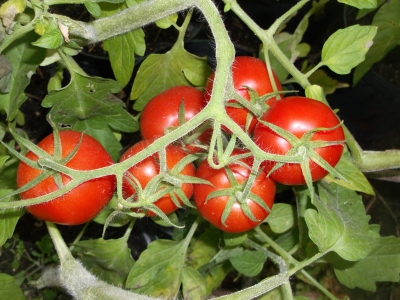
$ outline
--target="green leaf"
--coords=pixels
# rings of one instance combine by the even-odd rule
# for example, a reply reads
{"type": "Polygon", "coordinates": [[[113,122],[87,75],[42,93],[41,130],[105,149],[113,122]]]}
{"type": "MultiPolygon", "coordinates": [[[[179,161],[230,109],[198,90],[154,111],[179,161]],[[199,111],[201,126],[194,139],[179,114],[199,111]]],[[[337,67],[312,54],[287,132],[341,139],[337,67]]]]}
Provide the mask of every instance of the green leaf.
{"type": "Polygon", "coordinates": [[[72,125],[76,130],[83,129],[89,134],[98,139],[114,158],[118,157],[121,146],[113,134],[113,130],[128,132],[133,132],[138,130],[138,122],[125,109],[125,105],[119,98],[115,97],[112,93],[119,91],[120,87],[116,81],[95,77],[86,76],[73,72],[71,82],[64,88],[60,90],[50,92],[42,102],[42,106],[47,107],[52,107],[51,112],[53,119],[55,123],[72,125]]]}
{"type": "Polygon", "coordinates": [[[181,283],[182,269],[181,267],[185,258],[186,248],[185,240],[179,242],[159,239],[149,244],[146,250],[142,252],[142,253],[129,274],[126,283],[126,287],[138,293],[148,295],[154,297],[159,297],[165,299],[173,298],[178,293],[181,283]],[[158,263],[155,264],[155,258],[158,263]]]}
{"type": "Polygon", "coordinates": [[[355,70],[353,80],[355,85],[372,66],[375,63],[379,61],[388,53],[398,45],[400,45],[400,1],[396,0],[392,1],[387,1],[376,13],[373,20],[372,25],[378,27],[377,33],[374,39],[374,43],[371,47],[366,56],[365,61],[360,64],[355,70]]]}
{"type": "Polygon", "coordinates": [[[296,223],[297,216],[295,207],[291,205],[283,203],[277,203],[273,205],[272,210],[270,214],[267,218],[266,221],[269,225],[271,229],[274,233],[283,233],[294,227],[296,223]]]}
{"type": "Polygon", "coordinates": [[[57,49],[64,43],[64,39],[60,30],[55,20],[52,22],[46,25],[44,34],[36,41],[31,43],[34,45],[38,47],[40,47],[48,49],[57,49]]]}
{"type": "Polygon", "coordinates": [[[242,233],[233,233],[223,232],[224,244],[228,247],[232,247],[237,246],[243,243],[247,238],[247,234],[246,232],[242,233]]]}
{"type": "Polygon", "coordinates": [[[131,251],[128,246],[126,237],[118,239],[105,240],[101,238],[101,239],[80,241],[75,244],[76,249],[74,251],[78,252],[79,260],[87,267],[90,272],[109,283],[118,286],[124,286],[124,285],[129,273],[135,262],[131,256],[131,251]]]}
{"type": "Polygon", "coordinates": [[[381,237],[378,243],[366,257],[356,262],[350,262],[340,259],[335,259],[333,262],[335,273],[341,283],[350,288],[361,288],[372,292],[376,292],[376,282],[399,282],[400,264],[400,239],[393,236],[388,237],[381,237]]]}
{"type": "Polygon", "coordinates": [[[200,58],[186,51],[183,46],[183,43],[177,43],[171,50],[164,54],[150,54],[141,65],[136,76],[132,89],[130,97],[132,100],[136,100],[134,106],[135,110],[141,111],[150,99],[161,92],[174,86],[181,85],[192,85],[196,87],[201,87],[205,86],[206,81],[211,72],[211,70],[207,62],[206,58],[200,58]]]}
{"type": "Polygon", "coordinates": [[[354,25],[344,29],[340,29],[331,35],[325,43],[322,50],[322,59],[321,64],[329,67],[330,69],[338,74],[348,74],[351,70],[365,59],[365,55],[371,46],[372,42],[377,30],[376,26],[366,26],[354,25]]]}
{"type": "MultiPolygon", "coordinates": [[[[292,51],[291,47],[294,42],[294,36],[286,32],[282,32],[275,37],[275,40],[278,46],[282,51],[285,55],[286,57],[291,58],[292,56],[292,51]]],[[[269,55],[269,56],[271,67],[274,71],[278,78],[280,82],[282,82],[288,77],[289,73],[286,69],[279,61],[275,56],[271,55],[269,55]]],[[[264,60],[263,56],[260,58],[264,60]]]]}
{"type": "Polygon", "coordinates": [[[10,27],[14,20],[15,15],[21,13],[25,10],[27,1],[25,0],[9,0],[1,4],[0,11],[0,17],[2,22],[6,29],[10,27]]]}
{"type": "MultiPolygon", "coordinates": [[[[7,209],[5,210],[0,210],[0,248],[4,245],[8,238],[9,239],[13,235],[15,228],[16,225],[19,219],[23,214],[25,210],[17,209],[7,209]]],[[[3,189],[0,190],[0,191],[0,198],[1,198],[14,191],[13,190],[3,189]]],[[[3,202],[7,202],[13,200],[9,198],[2,201],[3,202]]]]}
{"type": "MultiPolygon", "coordinates": [[[[135,54],[141,56],[145,54],[146,47],[144,31],[140,28],[121,35],[116,36],[103,42],[103,49],[108,52],[111,65],[116,79],[122,88],[127,85],[132,75],[135,64],[135,54]]],[[[123,3],[118,5],[107,3],[101,3],[101,17],[106,17],[114,14],[127,8],[127,5],[123,3]]]]}
{"type": "Polygon", "coordinates": [[[159,27],[163,29],[167,29],[168,28],[177,22],[178,18],[178,14],[176,13],[175,13],[171,15],[162,19],[156,21],[155,24],[159,27]]]}
{"type": "MultiPolygon", "coordinates": [[[[19,162],[17,161],[7,166],[0,170],[1,174],[0,187],[0,189],[16,189],[16,175],[19,162]]],[[[0,144],[0,151],[3,147],[2,144],[1,146],[0,144]]]]}
{"type": "Polygon", "coordinates": [[[337,80],[330,77],[328,75],[324,70],[320,69],[317,69],[309,78],[310,83],[314,85],[318,85],[322,87],[324,91],[325,95],[332,94],[336,91],[337,88],[345,88],[350,86],[346,83],[342,83],[337,80]]]}
{"type": "Polygon", "coordinates": [[[264,252],[256,251],[251,251],[247,250],[229,259],[235,269],[240,273],[246,276],[251,277],[258,275],[262,270],[267,257],[264,252]]]}
{"type": "Polygon", "coordinates": [[[220,240],[219,231],[213,228],[209,228],[190,244],[188,259],[190,261],[192,266],[196,269],[203,265],[207,263],[218,253],[219,249],[218,244],[219,246],[220,240]]]}
{"type": "Polygon", "coordinates": [[[372,195],[376,194],[375,193],[373,188],[365,176],[354,164],[350,154],[346,149],[338,163],[335,168],[346,178],[347,182],[343,180],[338,178],[334,178],[332,175],[328,174],[323,180],[329,183],[333,182],[349,189],[361,192],[372,195]]]}
{"type": "Polygon", "coordinates": [[[85,7],[92,16],[96,17],[100,17],[101,15],[101,9],[99,4],[95,2],[91,1],[84,1],[84,5],[85,7]]]}
{"type": "MultiPolygon", "coordinates": [[[[97,140],[106,148],[108,152],[112,157],[114,161],[117,161],[120,156],[120,151],[122,150],[122,146],[114,133],[110,128],[106,127],[104,123],[107,119],[103,116],[94,116],[88,119],[84,120],[80,120],[75,123],[72,127],[72,129],[88,134],[97,140]]],[[[128,117],[122,116],[120,122],[128,117]]],[[[130,120],[126,120],[129,122],[130,120]]]]}
{"type": "Polygon", "coordinates": [[[206,282],[203,276],[195,269],[191,267],[185,266],[182,272],[182,291],[184,299],[191,300],[201,300],[206,299],[208,295],[207,292],[206,282]]]}
{"type": "Polygon", "coordinates": [[[305,211],[305,218],[309,231],[309,237],[317,246],[321,253],[333,251],[340,255],[343,258],[350,261],[356,261],[366,256],[376,244],[379,239],[379,234],[371,230],[370,226],[368,223],[370,218],[366,213],[361,197],[353,191],[333,183],[329,184],[318,183],[317,187],[319,197],[315,197],[314,204],[317,210],[310,208],[305,211]]]}
{"type": "MultiPolygon", "coordinates": [[[[220,248],[220,231],[213,227],[209,227],[196,239],[192,240],[192,242],[189,248],[189,252],[187,260],[188,264],[194,268],[199,270],[201,266],[207,265],[217,254],[220,248]]],[[[218,264],[210,268],[207,268],[208,272],[205,272],[205,277],[207,289],[207,294],[209,294],[216,288],[220,285],[230,270],[230,263],[228,262],[218,264]]]]}
{"type": "Polygon", "coordinates": [[[33,31],[24,36],[24,38],[19,39],[12,43],[3,53],[12,65],[12,74],[9,83],[9,89],[7,93],[0,93],[0,111],[2,110],[6,112],[9,121],[12,121],[16,116],[21,105],[26,101],[27,97],[24,92],[30,81],[30,74],[32,74],[45,57],[45,49],[39,48],[32,45],[31,42],[37,39],[37,35],[33,31]]]}
{"type": "Polygon", "coordinates": [[[370,13],[378,9],[382,4],[386,2],[386,0],[378,0],[377,3],[376,7],[368,9],[360,9],[357,14],[356,19],[357,20],[358,20],[370,13]]]}
{"type": "Polygon", "coordinates": [[[47,87],[48,92],[55,90],[58,90],[62,88],[63,73],[63,68],[59,68],[54,75],[49,80],[47,87]]]}
{"type": "Polygon", "coordinates": [[[377,0],[338,0],[338,2],[342,3],[355,7],[359,9],[366,9],[375,8],[377,5],[377,0]]]}
{"type": "Polygon", "coordinates": [[[21,288],[13,281],[15,281],[14,277],[11,276],[3,273],[0,273],[0,299],[15,300],[24,300],[26,299],[21,288]]]}
{"type": "Polygon", "coordinates": [[[12,66],[11,61],[10,63],[5,55],[0,55],[0,92],[3,93],[7,93],[9,90],[9,84],[11,79],[12,73],[12,66]]]}
{"type": "Polygon", "coordinates": [[[50,236],[48,235],[46,235],[42,237],[40,241],[38,241],[35,243],[36,245],[39,249],[42,254],[46,255],[50,255],[54,254],[54,248],[52,240],[50,236]]]}
{"type": "Polygon", "coordinates": [[[115,77],[122,87],[127,85],[132,75],[135,63],[135,57],[134,53],[141,56],[144,55],[146,43],[145,45],[144,34],[143,29],[137,29],[137,30],[129,32],[125,34],[114,37],[105,41],[103,45],[104,49],[110,54],[109,56],[111,64],[115,77]]]}

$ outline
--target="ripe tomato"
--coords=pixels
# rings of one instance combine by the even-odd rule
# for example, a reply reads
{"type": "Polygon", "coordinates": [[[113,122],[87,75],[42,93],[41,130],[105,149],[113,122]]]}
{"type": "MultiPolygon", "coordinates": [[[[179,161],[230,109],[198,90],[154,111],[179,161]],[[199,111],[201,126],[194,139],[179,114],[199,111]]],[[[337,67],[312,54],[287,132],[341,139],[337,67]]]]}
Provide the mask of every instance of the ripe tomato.
{"type": "MultiPolygon", "coordinates": [[[[153,177],[159,174],[160,169],[158,152],[146,158],[128,169],[128,171],[140,184],[143,190],[153,177]]],[[[167,168],[170,170],[181,160],[187,155],[184,150],[177,146],[173,145],[169,145],[166,149],[166,160],[167,168]]],[[[166,214],[172,213],[174,211],[178,208],[172,200],[170,195],[167,194],[154,203],[159,208],[166,214]]],[[[151,140],[142,140],[131,147],[120,157],[120,162],[124,161],[144,149],[151,144],[151,140]]],[[[135,188],[130,184],[128,180],[124,179],[123,182],[123,194],[124,198],[128,198],[136,193],[135,188]]],[[[190,199],[193,193],[193,184],[183,183],[181,187],[180,187],[188,199],[190,199]]],[[[195,175],[195,170],[194,165],[191,163],[184,167],[180,174],[184,175],[193,176],[195,175]]],[[[155,216],[156,214],[151,211],[147,211],[146,216],[155,216]]],[[[177,199],[181,200],[178,196],[177,199]]]]}
{"type": "MultiPolygon", "coordinates": [[[[246,87],[248,87],[256,91],[259,96],[261,96],[273,92],[273,88],[271,82],[265,63],[261,60],[253,57],[245,56],[237,56],[232,65],[232,71],[234,87],[237,93],[245,99],[250,100],[250,96],[246,87]]],[[[247,118],[250,116],[251,120],[248,127],[247,132],[252,133],[257,122],[256,117],[245,108],[241,108],[226,106],[226,110],[229,117],[237,123],[242,129],[246,129],[247,118]]],[[[212,73],[210,77],[208,78],[205,89],[205,95],[208,102],[210,99],[215,73],[212,73]]],[[[274,75],[274,80],[277,86],[278,91],[283,90],[275,74],[274,75]]],[[[267,100],[267,104],[271,105],[277,99],[274,97],[267,100]]],[[[227,102],[233,103],[238,102],[233,99],[227,102]]],[[[227,128],[223,128],[228,132],[230,132],[227,128]]]]}
{"type": "MultiPolygon", "coordinates": [[[[280,127],[300,138],[308,131],[318,128],[332,128],[341,123],[335,113],[326,105],[319,101],[304,97],[294,96],[284,98],[278,101],[262,116],[261,120],[271,123],[280,127]]],[[[319,131],[315,132],[312,136],[311,141],[324,141],[343,142],[342,144],[331,145],[314,149],[314,151],[333,167],[337,164],[342,154],[344,148],[344,131],[340,125],[333,130],[319,131]]],[[[285,154],[293,147],[290,143],[267,127],[260,122],[256,126],[253,137],[255,142],[260,148],[269,153],[278,154],[285,154]]],[[[271,178],[282,184],[291,185],[302,185],[306,183],[299,163],[287,163],[270,174],[271,178]]],[[[309,162],[313,182],[319,180],[326,176],[328,172],[324,169],[312,161],[309,162]]],[[[275,166],[275,162],[269,161],[264,161],[265,172],[269,172],[275,166]]]]}
{"type": "MultiPolygon", "coordinates": [[[[216,191],[232,188],[231,182],[229,180],[225,168],[217,169],[213,169],[208,163],[206,159],[199,165],[195,176],[209,181],[212,185],[200,184],[196,184],[194,190],[194,202],[200,214],[207,220],[216,227],[226,232],[237,233],[247,231],[255,227],[263,221],[270,213],[248,197],[246,202],[257,221],[251,220],[244,212],[241,205],[238,201],[234,204],[226,220],[225,224],[223,224],[221,218],[229,199],[229,195],[225,195],[212,198],[206,201],[208,195],[216,191]]],[[[267,177],[265,172],[261,171],[257,177],[251,189],[251,192],[261,198],[268,207],[272,208],[276,189],[274,181],[267,177]]],[[[234,196],[235,191],[241,191],[250,175],[251,171],[250,169],[253,163],[253,157],[240,160],[250,167],[248,168],[233,162],[227,166],[232,172],[239,186],[233,188],[232,193],[234,196]]],[[[238,150],[234,149],[233,155],[248,152],[245,150],[238,150]]]]}
{"type": "MultiPolygon", "coordinates": [[[[111,199],[116,185],[116,177],[110,175],[85,182],[68,192],[62,196],[48,202],[27,207],[27,210],[36,217],[43,220],[65,225],[77,225],[87,222],[96,216],[108,203],[111,199]]],[[[79,147],[75,154],[65,165],[71,169],[80,170],[94,170],[114,164],[112,158],[98,141],[86,134],[71,130],[59,131],[62,149],[62,158],[66,157],[74,150],[81,140],[79,147]]],[[[29,199],[48,194],[59,189],[53,177],[48,177],[30,189],[20,194],[21,199],[29,199]]],[[[17,187],[19,188],[31,181],[44,171],[33,168],[21,161],[17,171],[17,187]]],[[[52,155],[54,154],[54,136],[51,134],[38,143],[38,147],[52,155]]],[[[34,161],[38,161],[38,157],[32,152],[27,152],[26,157],[34,161]]],[[[62,183],[65,185],[72,180],[68,176],[61,174],[62,183]]]]}
{"type": "MultiPolygon", "coordinates": [[[[163,136],[169,128],[170,131],[175,127],[179,126],[179,110],[182,103],[184,104],[184,120],[187,121],[189,120],[203,109],[206,103],[203,93],[194,87],[188,86],[175,86],[153,97],[147,104],[143,110],[140,119],[140,129],[142,138],[151,140],[163,136]]],[[[201,142],[208,141],[211,135],[211,131],[206,131],[197,139],[201,142]]]]}

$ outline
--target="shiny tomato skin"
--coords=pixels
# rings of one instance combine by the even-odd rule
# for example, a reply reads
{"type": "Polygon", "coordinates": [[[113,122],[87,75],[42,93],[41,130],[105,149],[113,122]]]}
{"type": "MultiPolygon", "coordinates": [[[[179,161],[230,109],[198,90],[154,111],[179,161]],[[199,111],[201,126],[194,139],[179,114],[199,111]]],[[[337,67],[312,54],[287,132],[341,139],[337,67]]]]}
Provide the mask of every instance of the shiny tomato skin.
{"type": "MultiPolygon", "coordinates": [[[[228,201],[229,196],[221,196],[209,199],[206,203],[207,196],[214,191],[224,189],[232,187],[231,186],[224,168],[220,169],[213,169],[208,163],[205,159],[199,166],[196,171],[196,176],[208,181],[213,185],[196,184],[194,190],[194,202],[199,212],[203,217],[217,228],[226,232],[235,233],[245,232],[252,229],[261,223],[270,213],[250,199],[246,200],[254,216],[259,221],[253,221],[248,217],[244,213],[238,202],[235,203],[224,225],[221,221],[222,214],[228,201]]],[[[276,190],[275,182],[266,176],[265,172],[261,171],[251,188],[251,192],[259,196],[266,204],[270,208],[272,208],[276,190]]],[[[228,166],[232,171],[236,179],[240,184],[245,183],[250,175],[250,170],[242,165],[233,163],[228,166]]],[[[241,159],[249,166],[253,164],[252,157],[241,159]]],[[[247,150],[234,150],[234,154],[244,153],[247,150]]]]}
{"type": "Polygon", "coordinates": [[[147,103],[142,112],[140,119],[140,129],[142,138],[151,140],[163,136],[168,128],[177,127],[179,124],[179,109],[183,100],[184,102],[185,120],[188,121],[203,109],[206,103],[205,101],[204,94],[196,88],[189,86],[175,86],[155,96],[147,103]]]}
{"type": "MultiPolygon", "coordinates": [[[[89,221],[97,215],[108,203],[111,199],[115,190],[116,182],[115,176],[110,175],[104,177],[93,179],[83,183],[62,196],[48,202],[27,207],[27,210],[33,215],[39,219],[64,225],[78,225],[89,221]]],[[[112,165],[113,161],[111,157],[100,143],[89,135],[79,132],[71,130],[59,131],[62,148],[62,157],[65,157],[74,150],[82,137],[81,143],[76,153],[66,164],[67,167],[77,170],[93,170],[112,165]]],[[[52,177],[49,177],[32,188],[20,194],[21,199],[29,199],[48,194],[59,189],[52,177]]],[[[21,161],[17,171],[17,188],[21,187],[38,176],[42,171],[31,167],[21,161]]],[[[36,145],[50,154],[54,154],[54,136],[52,133],[36,145]]],[[[35,161],[39,158],[33,152],[27,152],[26,157],[35,161]]],[[[64,185],[70,182],[71,178],[61,173],[62,181],[64,185]]]]}
{"type": "MultiPolygon", "coordinates": [[[[159,174],[160,169],[158,153],[156,153],[146,158],[128,169],[128,172],[138,180],[142,188],[144,189],[151,179],[155,176],[159,174]]],[[[185,151],[179,147],[174,145],[169,145],[166,149],[167,168],[170,170],[182,159],[187,155],[185,151]]],[[[166,214],[169,214],[178,209],[169,195],[167,194],[154,203],[159,208],[166,214]]],[[[131,147],[122,155],[119,161],[122,162],[144,149],[151,144],[151,140],[142,140],[131,147]]],[[[128,198],[136,193],[136,191],[132,185],[125,179],[123,181],[123,194],[124,198],[128,198]]],[[[193,176],[195,175],[195,170],[194,165],[191,163],[184,167],[180,174],[184,175],[193,176]]],[[[183,183],[181,188],[189,200],[193,193],[193,184],[183,183]]],[[[156,216],[154,212],[148,210],[146,213],[147,216],[156,216]]]]}
{"type": "MultiPolygon", "coordinates": [[[[232,72],[234,87],[237,93],[245,99],[250,100],[250,96],[246,87],[248,87],[256,91],[259,96],[260,96],[273,92],[273,88],[271,82],[265,63],[261,60],[257,58],[248,56],[237,56],[232,65],[232,72]]],[[[229,117],[237,123],[241,128],[245,130],[247,117],[250,112],[245,108],[239,108],[226,106],[226,110],[229,117]]],[[[205,91],[206,101],[210,100],[215,73],[212,73],[208,79],[206,84],[205,91]]],[[[257,122],[256,118],[251,114],[252,119],[248,128],[248,132],[252,133],[257,122]]],[[[274,79],[278,91],[283,90],[276,75],[274,73],[274,79]]],[[[272,105],[276,100],[275,96],[267,100],[267,104],[272,105]]],[[[237,101],[232,99],[228,102],[235,102],[237,101]]],[[[230,132],[227,128],[223,128],[228,132],[230,132]]]]}
{"type": "MultiPolygon", "coordinates": [[[[338,125],[340,121],[336,115],[328,106],[321,102],[313,99],[299,96],[294,96],[281,99],[271,106],[267,112],[262,116],[261,120],[274,124],[290,132],[300,139],[306,132],[316,128],[332,128],[338,125]]],[[[333,130],[327,131],[320,131],[313,134],[312,141],[342,141],[342,144],[334,145],[315,149],[316,152],[333,167],[337,164],[340,159],[343,152],[345,138],[343,128],[340,126],[333,130]]],[[[261,123],[258,123],[255,129],[253,138],[255,142],[260,148],[269,153],[278,154],[286,154],[292,147],[286,140],[278,135],[261,123]]],[[[306,183],[299,164],[293,163],[287,163],[271,174],[271,178],[282,184],[291,185],[302,185],[306,183]]],[[[317,181],[328,175],[327,171],[315,163],[311,161],[310,168],[313,181],[317,181]]],[[[275,163],[270,161],[265,161],[264,166],[267,173],[272,169],[275,163]]]]}

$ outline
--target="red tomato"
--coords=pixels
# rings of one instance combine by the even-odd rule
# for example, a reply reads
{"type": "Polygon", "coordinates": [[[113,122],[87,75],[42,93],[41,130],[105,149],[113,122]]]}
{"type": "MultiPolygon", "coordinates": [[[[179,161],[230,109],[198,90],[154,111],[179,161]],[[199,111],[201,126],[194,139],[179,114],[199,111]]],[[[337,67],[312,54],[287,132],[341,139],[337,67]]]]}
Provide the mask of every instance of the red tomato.
{"type": "MultiPolygon", "coordinates": [[[[127,172],[138,180],[142,188],[144,189],[151,179],[155,176],[159,174],[160,169],[158,152],[148,157],[131,167],[127,172]]],[[[187,155],[184,150],[177,146],[173,145],[169,145],[166,149],[166,160],[167,168],[170,170],[181,160],[187,155]]],[[[154,203],[159,208],[166,214],[172,213],[174,211],[178,208],[171,198],[169,194],[167,194],[154,203]]],[[[128,149],[121,157],[120,162],[124,161],[144,149],[151,144],[151,140],[143,140],[128,149]]],[[[125,199],[137,193],[135,189],[125,178],[123,181],[123,195],[125,199]]],[[[193,193],[193,184],[183,183],[181,187],[180,187],[187,197],[189,200],[193,193]]],[[[195,175],[195,170],[194,165],[191,163],[184,167],[180,174],[184,175],[193,176],[195,175]]],[[[155,216],[156,214],[151,211],[147,211],[146,216],[155,216]]],[[[178,196],[176,197],[180,200],[178,196]]]]}
{"type": "MultiPolygon", "coordinates": [[[[271,82],[265,63],[261,60],[253,57],[245,56],[237,56],[232,65],[232,70],[234,87],[237,93],[245,99],[250,100],[250,96],[246,87],[248,87],[256,91],[259,96],[261,96],[273,92],[273,88],[271,82]]],[[[247,132],[252,133],[257,122],[256,117],[245,108],[239,108],[226,106],[226,110],[229,117],[237,123],[242,129],[246,129],[247,118],[251,117],[247,132]]],[[[212,73],[206,82],[205,95],[208,102],[210,99],[215,73],[212,73]]],[[[275,74],[274,75],[274,79],[278,91],[283,90],[275,74]]],[[[267,104],[272,105],[276,100],[275,96],[267,100],[267,104]]],[[[233,103],[238,102],[233,99],[227,102],[233,103]]],[[[227,132],[231,132],[228,129],[223,127],[227,132]]]]}
{"type": "MultiPolygon", "coordinates": [[[[189,86],[175,86],[159,94],[151,99],[147,104],[143,110],[140,119],[140,127],[142,138],[151,140],[163,136],[169,128],[170,131],[175,127],[179,126],[179,110],[182,103],[184,104],[184,117],[185,121],[189,120],[202,110],[206,104],[204,94],[196,88],[189,86]]],[[[210,131],[205,131],[199,138],[199,142],[209,141],[210,131]]]]}
{"type": "MultiPolygon", "coordinates": [[[[300,138],[308,131],[318,128],[332,128],[341,123],[335,113],[326,105],[319,101],[304,97],[294,96],[284,98],[278,101],[262,116],[261,120],[271,123],[280,127],[300,138]]],[[[338,141],[343,143],[341,144],[317,148],[314,151],[319,155],[333,167],[336,165],[341,157],[344,147],[344,132],[341,125],[333,130],[320,131],[313,133],[311,141],[338,141]]],[[[255,129],[253,138],[255,142],[260,148],[269,153],[278,154],[286,154],[292,147],[290,143],[267,127],[261,123],[258,123],[255,129]]],[[[291,185],[302,185],[306,183],[299,163],[287,163],[272,173],[271,178],[282,184],[291,185]]],[[[314,162],[310,161],[310,168],[313,182],[319,180],[326,176],[328,172],[314,162]]],[[[265,172],[269,172],[275,166],[275,162],[269,161],[264,161],[265,172]]]]}
{"type": "MultiPolygon", "coordinates": [[[[196,176],[208,181],[213,185],[200,184],[196,184],[194,190],[194,201],[200,214],[207,220],[216,227],[226,232],[237,233],[247,231],[259,225],[269,214],[269,212],[252,200],[248,198],[246,202],[257,221],[251,220],[243,211],[238,200],[233,206],[231,211],[226,220],[225,225],[221,222],[221,218],[230,196],[220,196],[212,198],[206,201],[208,195],[216,191],[231,188],[232,186],[228,178],[225,168],[217,169],[213,169],[205,159],[199,166],[196,172],[196,176]]],[[[261,198],[269,208],[272,208],[276,189],[274,181],[267,177],[265,172],[261,171],[251,188],[251,192],[261,198]]],[[[249,177],[251,170],[242,165],[232,163],[227,166],[232,172],[239,184],[243,186],[237,188],[241,190],[249,177]]],[[[251,168],[253,161],[252,156],[241,160],[251,168]]],[[[243,150],[234,150],[233,155],[248,152],[243,150]]]]}
{"type": "MultiPolygon", "coordinates": [[[[116,184],[116,177],[110,175],[85,182],[68,192],[62,196],[48,202],[27,207],[27,210],[36,217],[43,220],[65,225],[77,225],[87,222],[96,216],[108,203],[112,198],[116,184]]],[[[112,158],[98,141],[86,134],[71,130],[59,131],[62,149],[62,158],[67,157],[82,140],[76,153],[65,165],[71,169],[80,170],[94,170],[114,164],[112,158]]],[[[53,177],[49,177],[30,189],[20,194],[21,199],[29,199],[48,194],[58,189],[53,177]]],[[[36,178],[43,170],[33,168],[21,161],[17,171],[17,187],[19,188],[36,178]]],[[[54,154],[54,136],[51,134],[37,144],[40,148],[52,155],[54,154]]],[[[38,157],[32,152],[27,152],[26,157],[34,161],[38,161],[38,157]]],[[[61,173],[62,183],[65,185],[72,180],[67,176],[61,173]]]]}

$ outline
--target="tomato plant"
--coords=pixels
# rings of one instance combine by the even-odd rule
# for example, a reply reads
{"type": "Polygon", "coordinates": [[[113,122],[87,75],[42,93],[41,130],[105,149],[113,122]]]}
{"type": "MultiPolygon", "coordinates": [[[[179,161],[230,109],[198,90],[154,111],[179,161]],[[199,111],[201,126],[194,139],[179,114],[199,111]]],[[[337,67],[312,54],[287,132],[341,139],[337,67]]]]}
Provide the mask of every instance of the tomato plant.
{"type": "Polygon", "coordinates": [[[375,7],[374,1],[362,0],[343,3],[322,0],[276,1],[197,0],[99,1],[77,0],[6,0],[0,6],[0,244],[1,252],[0,299],[56,298],[65,292],[75,299],[210,299],[223,288],[233,293],[221,299],[303,298],[311,295],[323,299],[365,298],[361,290],[389,299],[397,297],[400,266],[400,246],[395,209],[390,209],[384,223],[376,215],[385,205],[374,178],[394,179],[400,166],[400,150],[365,151],[346,120],[339,120],[329,94],[350,84],[340,81],[364,60],[372,44],[375,55],[383,46],[382,39],[396,41],[395,21],[400,12],[400,0],[383,4],[377,15],[380,26],[338,26],[338,11],[347,6],[357,7],[363,15],[375,7]],[[32,208],[63,208],[40,227],[33,226],[31,214],[23,214],[25,207],[33,213],[32,208]],[[68,217],[74,208],[84,226],[57,226],[55,216],[68,217]],[[53,148],[35,144],[50,127],[54,130],[53,148]],[[63,135],[70,131],[78,132],[74,145],[64,146],[63,135]],[[78,157],[82,164],[93,163],[93,168],[82,170],[71,165],[78,157]],[[102,200],[106,195],[113,198],[95,207],[86,200],[102,200]],[[85,144],[90,135],[105,148],[85,144]],[[269,16],[282,3],[285,7],[278,16],[269,16]],[[32,180],[16,185],[16,181],[28,174],[32,180]],[[35,243],[50,261],[31,249],[35,243]],[[74,206],[66,202],[78,190],[74,206]],[[301,96],[285,97],[293,88],[301,96]],[[52,239],[42,238],[45,228],[52,239]],[[382,296],[382,286],[391,290],[382,296]],[[141,134],[144,139],[131,147],[141,134]],[[29,267],[20,264],[23,260],[31,262],[29,267]],[[392,226],[385,226],[386,220],[393,220],[392,226]],[[54,268],[49,264],[57,261],[61,264],[54,268]],[[83,146],[87,155],[79,157],[83,146]],[[32,192],[40,185],[44,190],[32,192]],[[318,23],[321,31],[312,29],[318,23]]]}
{"type": "MultiPolygon", "coordinates": [[[[273,124],[286,131],[303,140],[296,141],[297,145],[293,145],[287,140],[264,124],[260,122],[256,126],[253,137],[257,145],[266,152],[277,154],[285,154],[295,148],[299,151],[310,151],[314,152],[333,167],[337,164],[343,153],[345,136],[339,120],[333,111],[326,105],[319,101],[304,97],[294,96],[284,98],[278,101],[262,116],[261,120],[273,124]],[[313,147],[313,142],[326,142],[326,144],[313,147]]],[[[289,185],[301,185],[306,183],[301,166],[297,163],[287,163],[272,172],[270,176],[278,182],[289,185]]],[[[308,163],[313,181],[320,180],[328,174],[328,171],[312,160],[308,163]]],[[[265,161],[264,164],[266,173],[270,171],[275,167],[276,162],[265,161]]]]}
{"type": "MultiPolygon", "coordinates": [[[[268,178],[265,172],[261,171],[257,176],[250,190],[250,194],[243,200],[237,198],[237,193],[241,193],[250,175],[253,162],[251,156],[240,160],[243,165],[234,162],[221,169],[213,169],[205,159],[199,166],[196,172],[196,176],[208,181],[213,185],[201,184],[195,185],[194,192],[194,200],[199,213],[212,224],[223,231],[234,233],[245,232],[259,225],[268,215],[273,204],[276,190],[274,181],[268,178]],[[220,192],[226,192],[221,194],[220,192]]],[[[233,151],[232,155],[242,154],[248,152],[239,149],[233,151]]]]}
{"type": "MultiPolygon", "coordinates": [[[[132,201],[138,198],[138,188],[145,189],[151,180],[160,173],[160,159],[158,154],[154,154],[128,169],[123,182],[123,189],[124,197],[128,198],[133,196],[132,201]]],[[[190,183],[182,183],[179,187],[158,199],[154,204],[165,214],[170,214],[183,205],[181,197],[185,196],[187,199],[191,198],[193,191],[193,185],[190,183]],[[183,196],[180,192],[183,192],[183,196]]],[[[166,167],[171,170],[183,159],[187,156],[186,152],[178,146],[170,145],[165,149],[166,153],[166,167]]],[[[119,161],[123,161],[146,148],[151,142],[150,140],[142,140],[134,145],[124,152],[119,161]]],[[[187,163],[179,173],[181,175],[194,176],[195,172],[195,169],[192,163],[187,163]]],[[[159,183],[158,189],[166,189],[169,184],[165,182],[164,184],[159,183]]],[[[156,215],[150,208],[146,213],[147,216],[154,216],[156,215]]]]}
{"type": "MultiPolygon", "coordinates": [[[[260,97],[275,91],[281,91],[282,88],[276,75],[271,69],[273,80],[276,86],[276,90],[274,90],[272,81],[269,75],[265,62],[257,58],[248,56],[237,56],[232,65],[232,72],[234,88],[237,94],[238,94],[245,99],[250,101],[249,89],[254,90],[260,97]]],[[[257,122],[256,118],[246,107],[237,107],[238,103],[235,99],[230,99],[226,107],[226,111],[229,117],[233,120],[240,126],[248,132],[252,133],[257,122]]],[[[205,91],[206,99],[209,101],[214,80],[215,73],[212,73],[208,79],[206,84],[205,91]]],[[[271,97],[266,100],[266,104],[270,105],[276,101],[276,97],[271,97]]],[[[257,101],[255,98],[253,101],[257,101]]]]}
{"type": "MultiPolygon", "coordinates": [[[[83,183],[65,194],[48,202],[26,207],[31,214],[40,219],[65,225],[76,225],[88,222],[98,214],[107,204],[111,199],[115,190],[116,182],[115,176],[110,175],[104,177],[93,179],[83,183]]],[[[113,161],[111,157],[100,143],[88,135],[80,132],[69,130],[59,131],[61,151],[61,156],[58,161],[68,157],[65,166],[75,170],[88,171],[112,165],[113,161]],[[72,158],[68,156],[72,154],[72,158]]],[[[57,190],[62,186],[67,185],[71,180],[66,174],[60,174],[61,182],[56,182],[55,175],[49,174],[49,176],[29,189],[20,193],[21,199],[28,199],[37,197],[48,194],[57,190]]],[[[17,187],[22,187],[32,181],[44,172],[38,165],[35,169],[24,162],[20,162],[17,172],[17,187]]],[[[54,134],[50,134],[36,145],[51,155],[55,154],[54,134]]],[[[32,152],[28,152],[25,157],[33,161],[38,161],[38,156],[32,152]]]]}

